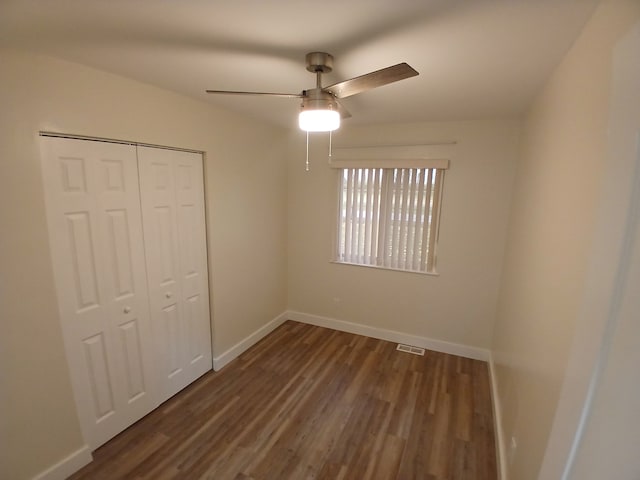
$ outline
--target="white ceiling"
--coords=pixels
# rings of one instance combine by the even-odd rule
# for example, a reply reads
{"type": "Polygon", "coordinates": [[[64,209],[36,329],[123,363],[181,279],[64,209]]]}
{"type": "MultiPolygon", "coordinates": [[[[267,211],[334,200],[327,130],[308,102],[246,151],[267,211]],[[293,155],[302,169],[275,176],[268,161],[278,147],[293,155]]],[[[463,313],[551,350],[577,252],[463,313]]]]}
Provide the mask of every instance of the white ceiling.
{"type": "Polygon", "coordinates": [[[163,87],[283,126],[295,126],[298,99],[205,95],[205,88],[296,93],[314,86],[315,77],[305,70],[304,57],[309,51],[326,51],[335,55],[334,71],[323,79],[326,85],[404,61],[420,72],[419,76],[342,100],[353,115],[349,124],[471,119],[520,115],[578,35],[599,0],[165,0],[0,0],[0,46],[26,49],[65,58],[163,87]]]}

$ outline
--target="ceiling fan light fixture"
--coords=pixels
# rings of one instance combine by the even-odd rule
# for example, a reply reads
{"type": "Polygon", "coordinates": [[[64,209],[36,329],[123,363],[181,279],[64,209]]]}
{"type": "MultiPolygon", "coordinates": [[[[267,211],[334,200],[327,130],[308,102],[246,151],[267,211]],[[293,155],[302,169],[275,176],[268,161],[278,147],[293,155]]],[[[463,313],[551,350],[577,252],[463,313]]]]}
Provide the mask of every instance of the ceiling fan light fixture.
{"type": "Polygon", "coordinates": [[[304,97],[300,106],[299,121],[299,126],[303,131],[310,132],[329,132],[339,128],[341,116],[337,107],[337,102],[331,94],[322,90],[320,86],[307,90],[303,92],[304,97]]]}
{"type": "Polygon", "coordinates": [[[333,131],[339,128],[340,124],[340,115],[336,110],[328,109],[314,109],[310,110],[302,110],[299,115],[299,128],[308,132],[324,132],[333,131]]]}
{"type": "Polygon", "coordinates": [[[348,118],[352,115],[340,104],[339,100],[391,83],[418,75],[417,71],[404,62],[336,83],[326,87],[322,87],[322,74],[331,72],[333,68],[333,56],[325,52],[310,52],[305,57],[307,70],[316,75],[316,84],[315,88],[304,90],[299,94],[266,92],[218,90],[206,90],[207,93],[215,94],[238,95],[270,96],[302,99],[298,122],[301,129],[307,132],[332,132],[340,127],[341,118],[348,118]]]}

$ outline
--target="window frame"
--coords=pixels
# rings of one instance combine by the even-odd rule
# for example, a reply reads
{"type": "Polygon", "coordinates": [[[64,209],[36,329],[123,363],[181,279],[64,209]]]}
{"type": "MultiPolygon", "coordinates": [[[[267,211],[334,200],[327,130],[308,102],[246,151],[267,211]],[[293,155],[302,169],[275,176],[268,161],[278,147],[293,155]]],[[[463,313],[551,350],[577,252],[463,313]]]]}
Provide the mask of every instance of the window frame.
{"type": "MultiPolygon", "coordinates": [[[[366,160],[332,162],[330,165],[338,170],[336,177],[336,206],[333,218],[333,243],[331,263],[425,275],[438,276],[437,263],[438,244],[441,221],[445,173],[449,165],[449,160],[404,159],[404,161],[366,160]],[[341,234],[341,224],[344,217],[342,213],[344,182],[344,172],[349,169],[366,169],[370,172],[379,169],[388,176],[395,169],[412,169],[414,173],[419,169],[432,169],[437,172],[437,177],[433,179],[433,186],[427,189],[432,192],[431,199],[428,203],[424,215],[432,216],[436,212],[436,224],[430,226],[431,221],[426,224],[427,228],[435,228],[431,235],[424,237],[428,243],[431,254],[427,255],[424,262],[420,261],[417,270],[412,268],[402,268],[390,265],[385,265],[386,260],[380,261],[378,255],[376,263],[363,263],[345,260],[340,258],[341,234]]],[[[385,206],[378,209],[378,222],[384,210],[388,217],[394,214],[394,207],[388,201],[385,206]]],[[[387,189],[388,194],[389,185],[398,187],[397,180],[386,180],[387,185],[384,189],[381,185],[381,193],[387,189]]],[[[385,237],[378,231],[376,243],[380,249],[379,241],[385,237]]],[[[393,241],[392,245],[397,246],[397,242],[393,241]]],[[[382,249],[386,246],[383,241],[382,249]]],[[[420,230],[424,229],[421,225],[420,230]]]]}

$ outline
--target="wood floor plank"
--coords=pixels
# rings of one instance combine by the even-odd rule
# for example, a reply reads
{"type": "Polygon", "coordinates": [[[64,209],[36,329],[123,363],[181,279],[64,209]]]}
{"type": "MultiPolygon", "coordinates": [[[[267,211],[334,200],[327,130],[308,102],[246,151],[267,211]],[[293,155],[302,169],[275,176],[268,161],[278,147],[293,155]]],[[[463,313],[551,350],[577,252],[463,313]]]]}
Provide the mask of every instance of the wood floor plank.
{"type": "Polygon", "coordinates": [[[288,321],[219,372],[210,372],[96,451],[93,462],[72,476],[71,480],[159,479],[269,480],[274,479],[441,480],[497,480],[491,397],[487,364],[479,361],[428,351],[423,357],[397,351],[395,344],[375,339],[288,321]]]}

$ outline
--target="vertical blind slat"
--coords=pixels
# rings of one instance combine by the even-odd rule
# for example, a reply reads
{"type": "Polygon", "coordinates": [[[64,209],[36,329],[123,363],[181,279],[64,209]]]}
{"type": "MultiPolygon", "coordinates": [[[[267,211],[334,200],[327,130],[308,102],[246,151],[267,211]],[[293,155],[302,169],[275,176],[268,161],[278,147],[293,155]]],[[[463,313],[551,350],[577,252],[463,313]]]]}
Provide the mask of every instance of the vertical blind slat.
{"type": "Polygon", "coordinates": [[[398,206],[397,229],[395,240],[391,247],[394,251],[394,268],[401,268],[402,256],[402,252],[401,247],[405,222],[405,212],[404,208],[406,195],[406,187],[407,169],[401,169],[400,172],[396,201],[398,206]]]}
{"type": "Polygon", "coordinates": [[[386,266],[386,248],[387,238],[389,234],[389,216],[391,212],[390,201],[391,196],[390,192],[391,188],[391,182],[393,175],[392,170],[382,170],[381,183],[380,210],[379,216],[380,220],[379,229],[379,237],[377,253],[377,266],[386,266]]]}
{"type": "Polygon", "coordinates": [[[413,180],[411,183],[411,202],[409,224],[407,235],[407,261],[406,268],[412,270],[415,268],[415,234],[419,220],[418,217],[418,203],[417,203],[420,190],[420,183],[422,176],[421,176],[423,169],[415,169],[413,180]]]}
{"type": "Polygon", "coordinates": [[[366,189],[365,229],[364,244],[364,254],[363,263],[370,264],[371,262],[371,231],[372,221],[373,203],[372,199],[373,195],[373,187],[374,183],[373,178],[375,174],[375,170],[369,170],[368,175],[366,189]]]}
{"type": "Polygon", "coordinates": [[[414,182],[414,175],[415,169],[406,169],[406,180],[403,184],[404,194],[404,206],[402,220],[402,236],[398,246],[400,250],[400,259],[399,268],[406,269],[409,256],[408,247],[408,241],[411,218],[413,213],[412,202],[412,197],[413,191],[412,187],[414,182]]]}
{"type": "Polygon", "coordinates": [[[410,228],[408,232],[407,247],[408,252],[407,261],[407,269],[413,270],[416,268],[415,261],[416,253],[419,246],[419,242],[416,242],[416,231],[421,223],[420,218],[420,206],[418,202],[420,196],[423,169],[416,169],[414,180],[412,184],[412,196],[411,200],[412,204],[411,211],[411,217],[410,228]]]}
{"type": "Polygon", "coordinates": [[[382,187],[381,181],[382,171],[381,169],[374,169],[374,192],[372,214],[372,230],[371,253],[371,264],[374,265],[378,264],[378,244],[380,232],[379,222],[380,216],[381,187],[382,187]]]}
{"type": "Polygon", "coordinates": [[[399,241],[401,206],[401,186],[403,170],[401,169],[395,169],[394,175],[393,192],[393,207],[392,234],[388,243],[387,248],[390,253],[390,260],[389,265],[393,268],[397,268],[398,254],[397,246],[399,241]]]}
{"type": "Polygon", "coordinates": [[[368,202],[366,193],[369,173],[369,169],[364,169],[362,172],[360,188],[359,228],[358,243],[358,263],[364,263],[366,258],[366,246],[365,242],[366,232],[366,220],[367,202],[368,202]]]}
{"type": "Polygon", "coordinates": [[[403,169],[402,176],[402,181],[400,187],[400,197],[399,199],[400,203],[399,214],[398,239],[394,247],[397,251],[397,257],[396,268],[403,269],[404,255],[403,247],[407,222],[406,215],[407,217],[406,201],[408,196],[409,178],[411,169],[403,169]]]}
{"type": "Polygon", "coordinates": [[[415,214],[416,222],[416,226],[414,234],[414,253],[413,255],[412,270],[420,270],[420,261],[422,249],[422,245],[421,241],[422,237],[422,232],[424,223],[423,219],[425,214],[424,201],[426,184],[429,170],[427,169],[420,169],[420,173],[418,189],[418,197],[416,203],[416,210],[415,214]]]}
{"type": "Polygon", "coordinates": [[[351,261],[351,235],[352,227],[351,229],[352,215],[353,191],[353,177],[354,169],[348,169],[346,183],[347,181],[345,209],[345,249],[343,253],[344,257],[344,261],[349,262],[351,261]]]}
{"type": "Polygon", "coordinates": [[[341,170],[340,173],[339,198],[338,205],[338,222],[336,244],[336,258],[339,260],[344,260],[343,253],[345,248],[343,243],[344,237],[344,223],[345,219],[343,213],[345,206],[345,192],[344,194],[345,182],[344,178],[345,176],[346,170],[341,170]]]}
{"type": "Polygon", "coordinates": [[[437,234],[438,232],[437,228],[439,217],[442,182],[442,173],[440,170],[436,175],[431,213],[429,244],[429,253],[426,264],[427,271],[432,271],[435,267],[435,254],[437,234]]]}
{"type": "Polygon", "coordinates": [[[357,169],[354,178],[354,197],[353,212],[352,235],[352,250],[351,255],[352,261],[357,263],[359,253],[358,249],[359,245],[360,217],[360,202],[362,169],[357,169]]]}
{"type": "Polygon", "coordinates": [[[427,177],[427,182],[425,190],[424,207],[424,217],[422,233],[420,269],[422,270],[426,269],[427,259],[429,253],[428,249],[430,228],[429,227],[429,220],[431,216],[432,195],[433,191],[432,187],[434,170],[432,168],[427,177]]]}
{"type": "Polygon", "coordinates": [[[351,220],[351,232],[350,255],[350,262],[357,262],[358,224],[358,211],[359,177],[360,169],[354,169],[353,182],[353,196],[351,220]]]}

